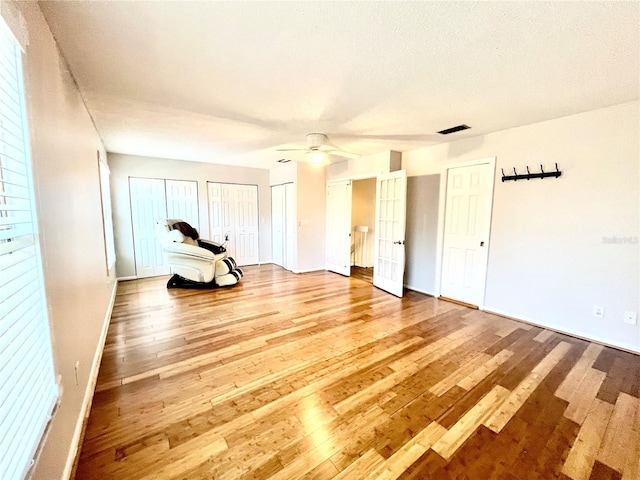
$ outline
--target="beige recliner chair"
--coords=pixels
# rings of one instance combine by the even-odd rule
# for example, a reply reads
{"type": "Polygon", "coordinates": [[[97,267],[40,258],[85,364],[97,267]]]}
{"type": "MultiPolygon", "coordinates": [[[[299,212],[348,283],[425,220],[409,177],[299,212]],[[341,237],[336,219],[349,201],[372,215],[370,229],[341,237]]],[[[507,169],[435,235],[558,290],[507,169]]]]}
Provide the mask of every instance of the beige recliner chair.
{"type": "Polygon", "coordinates": [[[167,283],[167,288],[213,288],[238,284],[244,273],[238,268],[233,258],[229,257],[224,246],[209,240],[200,239],[197,231],[187,223],[179,219],[165,219],[157,222],[156,227],[156,233],[161,243],[165,259],[174,274],[167,283]]]}

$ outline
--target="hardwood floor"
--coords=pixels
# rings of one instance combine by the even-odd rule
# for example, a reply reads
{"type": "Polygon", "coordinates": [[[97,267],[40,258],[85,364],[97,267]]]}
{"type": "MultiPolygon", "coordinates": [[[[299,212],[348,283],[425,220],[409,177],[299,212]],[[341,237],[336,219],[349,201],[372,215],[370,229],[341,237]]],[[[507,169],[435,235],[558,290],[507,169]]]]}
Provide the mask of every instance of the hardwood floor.
{"type": "Polygon", "coordinates": [[[372,283],[373,281],[373,267],[366,268],[354,266],[351,266],[350,271],[350,275],[354,278],[360,279],[372,283]]]}
{"type": "Polygon", "coordinates": [[[365,281],[324,272],[296,275],[269,265],[247,268],[242,283],[231,288],[207,291],[165,289],[166,277],[120,283],[77,472],[76,479],[366,479],[640,479],[640,357],[409,291],[402,300],[380,291],[365,281]]]}

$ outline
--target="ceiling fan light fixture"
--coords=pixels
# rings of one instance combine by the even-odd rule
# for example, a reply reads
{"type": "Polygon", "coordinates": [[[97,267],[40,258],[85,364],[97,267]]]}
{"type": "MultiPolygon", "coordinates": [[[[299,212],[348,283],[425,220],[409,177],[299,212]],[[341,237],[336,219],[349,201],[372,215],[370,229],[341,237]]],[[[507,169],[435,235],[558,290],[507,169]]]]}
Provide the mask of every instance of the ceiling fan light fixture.
{"type": "Polygon", "coordinates": [[[321,133],[310,133],[306,135],[307,147],[312,150],[316,149],[328,142],[328,139],[326,135],[321,133]]]}
{"type": "Polygon", "coordinates": [[[314,151],[311,155],[312,163],[316,164],[320,164],[324,162],[326,159],[326,154],[322,152],[318,151],[314,151]]]}

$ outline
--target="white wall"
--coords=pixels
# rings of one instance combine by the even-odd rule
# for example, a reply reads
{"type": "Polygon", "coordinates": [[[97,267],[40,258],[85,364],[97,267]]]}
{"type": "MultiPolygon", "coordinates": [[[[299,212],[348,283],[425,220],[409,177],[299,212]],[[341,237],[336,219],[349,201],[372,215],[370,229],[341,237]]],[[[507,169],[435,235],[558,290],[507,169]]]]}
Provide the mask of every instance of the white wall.
{"type": "Polygon", "coordinates": [[[287,183],[294,183],[297,178],[297,168],[298,162],[293,162],[286,163],[273,169],[269,170],[270,184],[271,186],[276,185],[287,183]]]}
{"type": "Polygon", "coordinates": [[[118,278],[135,277],[135,266],[130,207],[128,177],[160,178],[176,180],[193,180],[198,182],[198,195],[200,218],[200,234],[202,238],[208,238],[209,233],[208,216],[207,181],[216,182],[258,185],[259,231],[259,245],[260,263],[270,262],[272,258],[271,243],[271,199],[269,170],[205,163],[163,159],[109,153],[108,157],[111,170],[111,183],[118,278]]]}
{"type": "Polygon", "coordinates": [[[407,178],[406,240],[406,262],[404,283],[407,288],[432,295],[436,292],[435,278],[437,250],[437,239],[440,174],[429,175],[411,176],[407,178]]]}
{"type": "Polygon", "coordinates": [[[302,162],[298,164],[296,185],[297,195],[297,264],[294,272],[298,273],[316,270],[321,270],[325,268],[325,239],[326,215],[325,205],[326,201],[325,168],[317,165],[302,162]]]}
{"type": "Polygon", "coordinates": [[[43,260],[45,284],[57,374],[61,375],[62,395],[39,460],[34,469],[34,479],[58,479],[72,466],[84,414],[93,395],[92,365],[99,362],[115,287],[115,273],[107,273],[97,157],[98,150],[106,158],[105,152],[73,80],[67,69],[36,2],[18,2],[17,6],[25,17],[29,40],[24,59],[28,112],[43,260]],[[79,362],[78,381],[76,385],[75,362],[79,362]]]}
{"type": "Polygon", "coordinates": [[[639,242],[640,216],[639,185],[640,131],[639,106],[638,101],[405,153],[402,162],[409,175],[438,174],[443,164],[496,156],[497,166],[485,303],[486,309],[613,345],[640,352],[640,328],[623,323],[623,315],[626,310],[638,312],[640,287],[639,242]],[[557,161],[562,177],[501,183],[501,168],[508,174],[515,167],[521,174],[528,165],[532,171],[539,171],[541,163],[547,171],[553,169],[557,161]],[[594,304],[605,307],[605,318],[595,318],[592,314],[594,304]],[[608,243],[611,238],[619,239],[619,243],[608,243]]]}
{"type": "Polygon", "coordinates": [[[362,157],[355,159],[351,159],[329,165],[326,168],[326,181],[332,181],[345,179],[360,179],[374,177],[378,174],[383,173],[387,173],[397,170],[400,163],[401,153],[392,151],[386,151],[362,157]]]}

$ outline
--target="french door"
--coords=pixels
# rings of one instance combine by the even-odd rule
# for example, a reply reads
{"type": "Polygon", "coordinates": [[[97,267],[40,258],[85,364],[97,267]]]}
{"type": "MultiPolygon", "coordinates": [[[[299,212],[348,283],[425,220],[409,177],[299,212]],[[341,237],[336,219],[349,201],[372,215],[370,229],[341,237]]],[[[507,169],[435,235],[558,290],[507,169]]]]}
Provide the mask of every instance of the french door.
{"type": "Polygon", "coordinates": [[[399,297],[403,297],[403,285],[405,265],[405,234],[406,212],[406,195],[407,183],[406,170],[400,170],[386,174],[378,175],[377,180],[376,197],[375,230],[374,234],[375,238],[374,252],[375,258],[373,274],[373,285],[399,297]]]}

